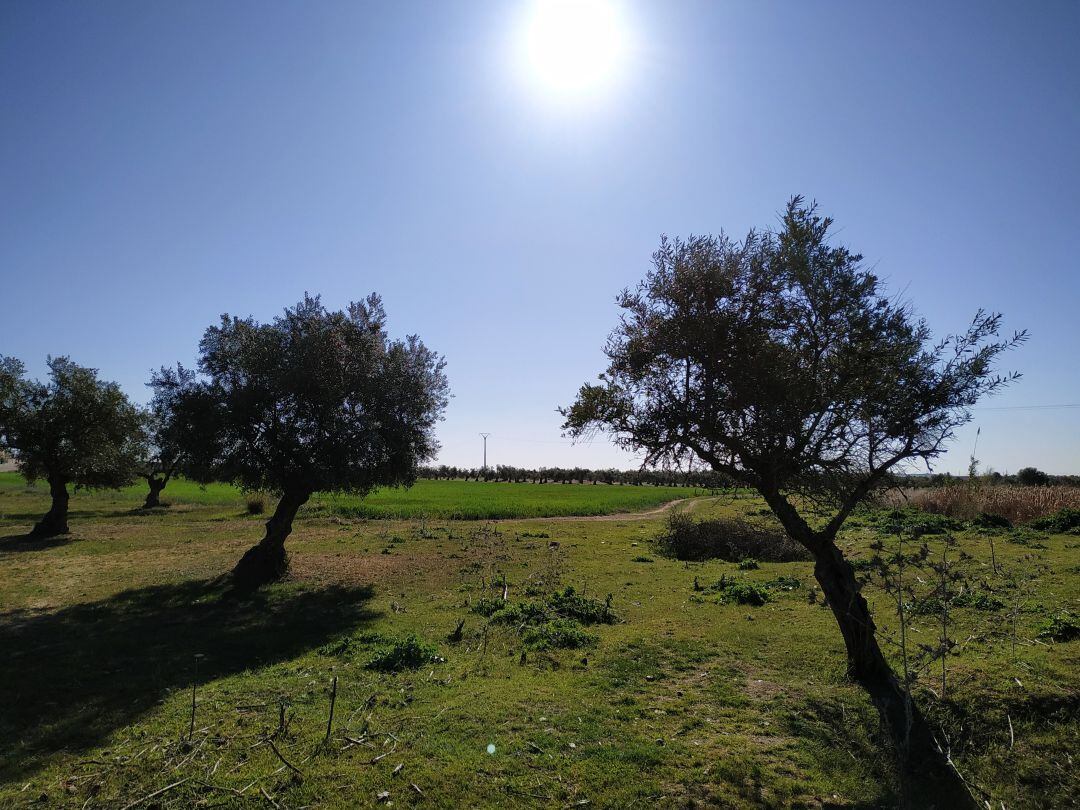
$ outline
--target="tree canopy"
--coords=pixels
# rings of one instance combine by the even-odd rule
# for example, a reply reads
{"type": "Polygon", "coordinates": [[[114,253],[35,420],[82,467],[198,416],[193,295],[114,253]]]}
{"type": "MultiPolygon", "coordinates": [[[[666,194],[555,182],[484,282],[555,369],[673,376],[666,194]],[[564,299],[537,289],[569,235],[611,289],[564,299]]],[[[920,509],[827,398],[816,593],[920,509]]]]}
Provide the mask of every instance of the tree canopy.
{"type": "Polygon", "coordinates": [[[98,380],[96,370],[78,365],[66,357],[48,359],[50,379],[44,383],[26,379],[23,363],[11,358],[0,358],[0,435],[6,445],[14,451],[19,470],[30,481],[44,479],[49,481],[54,506],[35,530],[39,535],[66,532],[68,485],[83,488],[117,488],[131,483],[137,475],[140,461],[145,454],[141,416],[116,383],[98,380]]]}
{"type": "Polygon", "coordinates": [[[1029,486],[1044,486],[1049,484],[1051,480],[1048,474],[1034,467],[1023,467],[1016,474],[1017,481],[1022,485],[1029,486]]]}
{"type": "MultiPolygon", "coordinates": [[[[342,311],[328,312],[318,297],[308,296],[269,324],[225,315],[219,325],[207,328],[200,344],[200,380],[188,383],[172,407],[182,427],[178,432],[183,472],[198,481],[228,481],[250,490],[269,490],[283,495],[263,546],[263,556],[273,556],[272,570],[253,577],[253,584],[281,575],[285,561],[281,547],[297,509],[314,491],[366,493],[379,486],[407,485],[415,480],[418,465],[433,457],[439,448],[433,431],[449,399],[443,361],[414,335],[398,341],[388,338],[385,312],[380,298],[374,294],[342,311]]],[[[151,382],[161,397],[182,386],[176,375],[163,371],[151,382]]]]}
{"type": "Polygon", "coordinates": [[[142,466],[142,474],[150,487],[143,508],[152,508],[161,505],[159,496],[180,466],[186,434],[194,426],[185,420],[183,405],[185,399],[197,384],[196,372],[177,363],[175,368],[163,367],[153,374],[151,385],[154,391],[151,401],[143,412],[147,454],[142,466]]]}
{"type": "Polygon", "coordinates": [[[907,305],[886,296],[877,277],[862,266],[862,257],[827,239],[832,222],[797,197],[789,202],[779,231],[753,231],[740,243],[724,235],[662,240],[652,270],[638,288],[618,297],[625,314],[605,346],[610,365],[597,384],[583,385],[574,404],[563,410],[566,431],[577,438],[599,428],[611,431],[623,448],[646,453],[646,463],[675,463],[693,457],[739,481],[769,492],[798,492],[828,499],[837,507],[835,528],[871,489],[912,461],[929,462],[943,451],[957,428],[970,420],[969,406],[1019,376],[992,372],[998,355],[1025,340],[1025,332],[999,341],[1001,316],[979,311],[966,331],[933,342],[929,328],[907,305]]]}

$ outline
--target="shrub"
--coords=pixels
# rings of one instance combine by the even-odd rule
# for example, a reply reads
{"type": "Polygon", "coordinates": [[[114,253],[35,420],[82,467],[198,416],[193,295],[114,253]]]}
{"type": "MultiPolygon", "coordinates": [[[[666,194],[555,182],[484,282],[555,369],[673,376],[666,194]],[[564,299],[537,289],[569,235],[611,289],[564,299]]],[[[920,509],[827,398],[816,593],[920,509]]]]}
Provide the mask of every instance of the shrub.
{"type": "Polygon", "coordinates": [[[1055,533],[1080,533],[1080,508],[1063,508],[1052,514],[1034,521],[1030,525],[1035,528],[1055,533]]]}
{"type": "Polygon", "coordinates": [[[246,501],[246,506],[248,514],[253,515],[263,514],[265,511],[266,501],[263,495],[255,495],[253,496],[249,496],[246,501]]]}
{"type": "Polygon", "coordinates": [[[697,521],[683,513],[673,513],[669,518],[665,532],[653,540],[659,553],[682,561],[703,561],[711,559],[720,559],[732,562],[739,562],[749,557],[772,562],[782,562],[810,560],[809,553],[777,529],[755,525],[742,520],[720,519],[697,521]]]}
{"type": "MultiPolygon", "coordinates": [[[[986,592],[978,592],[966,591],[957,595],[950,600],[951,607],[970,608],[983,611],[998,611],[1005,607],[1005,602],[986,592]]],[[[941,613],[942,607],[940,596],[933,594],[924,598],[915,600],[907,605],[908,610],[915,615],[937,615],[941,613]]]]}
{"type": "Polygon", "coordinates": [[[472,612],[485,617],[490,617],[497,612],[504,609],[508,604],[501,600],[489,597],[484,597],[476,602],[471,609],[472,612]]]}
{"type": "Polygon", "coordinates": [[[761,567],[756,559],[747,557],[738,563],[738,570],[755,570],[761,567]]]}
{"type": "Polygon", "coordinates": [[[981,512],[971,521],[972,526],[977,528],[992,529],[1012,529],[1012,523],[1005,517],[991,513],[981,512]]]}
{"type": "Polygon", "coordinates": [[[925,512],[911,507],[902,509],[895,509],[875,514],[869,522],[881,532],[892,533],[900,531],[914,536],[931,535],[939,535],[964,528],[960,521],[940,514],[925,512]]]}
{"type": "Polygon", "coordinates": [[[384,672],[394,672],[406,669],[415,669],[426,664],[440,661],[436,648],[420,639],[414,633],[403,638],[395,640],[378,649],[366,665],[367,668],[384,672]]]}
{"type": "Polygon", "coordinates": [[[632,558],[631,562],[646,563],[653,563],[654,561],[653,559],[647,556],[639,555],[632,558]]]}

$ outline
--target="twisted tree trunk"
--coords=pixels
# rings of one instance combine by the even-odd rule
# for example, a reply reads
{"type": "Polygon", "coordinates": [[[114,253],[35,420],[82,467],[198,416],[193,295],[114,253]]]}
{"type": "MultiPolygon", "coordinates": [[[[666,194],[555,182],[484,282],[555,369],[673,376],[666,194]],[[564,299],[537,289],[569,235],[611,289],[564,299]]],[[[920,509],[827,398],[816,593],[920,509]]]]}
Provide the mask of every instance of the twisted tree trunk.
{"type": "Polygon", "coordinates": [[[902,798],[906,806],[975,809],[978,805],[924,718],[886,659],[877,641],[875,624],[852,567],[834,542],[840,524],[816,533],[775,487],[763,486],[759,491],[792,539],[806,548],[815,558],[815,575],[844,639],[847,656],[849,676],[867,692],[900,758],[900,769],[903,779],[902,798]]]}
{"type": "Polygon", "coordinates": [[[977,808],[976,804],[965,783],[951,763],[925,718],[914,703],[885,658],[875,636],[875,624],[852,567],[831,539],[821,537],[813,550],[815,558],[815,576],[823,591],[843,636],[847,653],[849,675],[868,693],[899,755],[904,782],[905,803],[912,802],[917,806],[937,806],[943,808],[977,808]]]}
{"type": "Polygon", "coordinates": [[[145,478],[148,484],[149,490],[142,508],[147,509],[161,507],[160,494],[166,486],[168,478],[159,478],[154,475],[150,475],[145,478]]]}
{"type": "Polygon", "coordinates": [[[45,515],[33,528],[31,532],[31,537],[45,538],[69,533],[67,522],[69,495],[66,488],[66,482],[58,478],[49,478],[51,501],[51,507],[45,515]]]}
{"type": "Polygon", "coordinates": [[[247,551],[232,571],[233,586],[240,592],[251,592],[262,586],[283,579],[288,570],[288,556],[285,550],[285,542],[292,529],[292,523],[298,510],[310,497],[311,492],[300,490],[286,490],[280,499],[273,515],[266,523],[266,533],[260,542],[247,551]]]}

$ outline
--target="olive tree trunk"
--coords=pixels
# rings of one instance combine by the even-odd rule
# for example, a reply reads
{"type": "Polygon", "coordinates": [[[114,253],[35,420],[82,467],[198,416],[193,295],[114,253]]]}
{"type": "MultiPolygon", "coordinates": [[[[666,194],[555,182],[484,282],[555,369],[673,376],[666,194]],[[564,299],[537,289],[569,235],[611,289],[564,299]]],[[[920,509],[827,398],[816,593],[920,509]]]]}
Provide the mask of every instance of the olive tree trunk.
{"type": "Polygon", "coordinates": [[[273,515],[267,522],[265,535],[261,541],[247,551],[232,571],[233,583],[238,591],[250,592],[266,584],[281,580],[288,572],[288,556],[285,550],[285,542],[292,529],[292,523],[298,510],[309,498],[311,493],[303,491],[286,491],[280,499],[273,515]]]}
{"type": "Polygon", "coordinates": [[[31,536],[45,538],[69,533],[67,522],[69,496],[64,480],[49,478],[51,501],[51,507],[42,519],[32,529],[31,536]]]}
{"type": "Polygon", "coordinates": [[[166,486],[168,478],[159,478],[156,476],[147,476],[146,479],[148,484],[149,490],[143,505],[142,509],[160,508],[161,504],[159,496],[166,486]]]}
{"type": "Polygon", "coordinates": [[[844,639],[847,654],[849,675],[868,693],[899,755],[903,783],[901,787],[906,800],[921,806],[926,799],[943,808],[973,808],[977,806],[964,782],[935,737],[928,723],[887,661],[877,641],[874,622],[852,567],[831,539],[819,538],[812,551],[815,557],[815,576],[825,595],[844,639]]]}

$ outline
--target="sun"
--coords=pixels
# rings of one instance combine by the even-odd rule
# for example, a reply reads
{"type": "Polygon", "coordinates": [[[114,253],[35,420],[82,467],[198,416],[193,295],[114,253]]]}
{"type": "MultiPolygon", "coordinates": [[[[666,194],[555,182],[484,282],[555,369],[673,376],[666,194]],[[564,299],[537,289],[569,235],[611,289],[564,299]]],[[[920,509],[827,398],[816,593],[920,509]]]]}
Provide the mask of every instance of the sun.
{"type": "Polygon", "coordinates": [[[527,76],[545,91],[561,98],[593,93],[610,85],[622,69],[628,49],[627,30],[619,8],[612,0],[534,0],[524,27],[522,48],[527,76]]]}

